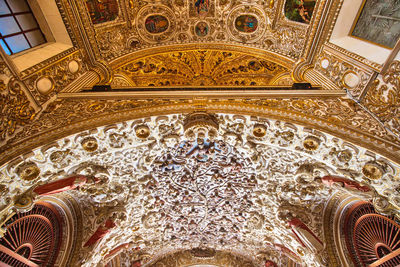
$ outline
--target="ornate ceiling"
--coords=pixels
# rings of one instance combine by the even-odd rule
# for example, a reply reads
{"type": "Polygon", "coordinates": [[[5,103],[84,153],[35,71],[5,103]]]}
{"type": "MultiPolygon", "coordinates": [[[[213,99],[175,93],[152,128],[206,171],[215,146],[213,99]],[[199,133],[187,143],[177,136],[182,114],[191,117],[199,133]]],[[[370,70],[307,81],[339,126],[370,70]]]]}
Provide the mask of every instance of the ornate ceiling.
{"type": "Polygon", "coordinates": [[[261,86],[265,86],[273,84],[285,85],[292,86],[289,70],[277,64],[243,53],[228,52],[208,50],[192,50],[158,55],[142,58],[126,65],[118,68],[114,72],[114,79],[111,85],[119,86],[132,87],[137,86],[141,87],[152,86],[252,86],[256,85],[261,86]]]}
{"type": "Polygon", "coordinates": [[[347,0],[303,1],[279,0],[258,1],[184,0],[129,1],[125,0],[55,0],[72,44],[70,48],[27,69],[20,69],[13,58],[2,53],[0,61],[0,227],[15,211],[30,210],[34,202],[43,201],[59,205],[69,239],[63,243],[59,261],[71,266],[141,266],[193,266],[197,265],[234,266],[290,266],[339,266],[352,261],[340,247],[339,215],[351,201],[370,200],[379,213],[396,216],[400,207],[400,138],[399,105],[400,79],[396,47],[384,63],[378,63],[337,45],[331,40],[337,18],[347,0]],[[77,176],[98,181],[81,185],[75,184],[68,190],[49,196],[38,196],[34,188],[77,176]],[[311,82],[317,90],[288,90],[294,82],[311,82]],[[115,91],[99,92],[88,91],[94,84],[110,84],[115,91]],[[149,88],[163,91],[162,96],[146,90],[139,97],[131,91],[149,88]],[[293,231],[296,220],[301,221],[301,232],[293,231]],[[213,88],[230,90],[207,94],[213,88]],[[89,241],[97,234],[98,239],[93,244],[89,241]],[[62,251],[71,251],[70,255],[63,255],[62,251]]]}
{"type": "MultiPolygon", "coordinates": [[[[295,260],[305,262],[309,267],[328,262],[328,255],[304,248],[288,230],[287,223],[292,217],[300,218],[320,240],[324,240],[322,213],[325,204],[333,192],[345,189],[331,189],[314,178],[329,175],[350,177],[359,183],[373,187],[379,195],[386,196],[397,208],[400,204],[399,185],[397,174],[398,166],[377,155],[339,139],[301,126],[274,120],[240,115],[195,113],[187,116],[176,114],[148,118],[105,126],[73,135],[37,149],[23,159],[13,161],[2,169],[3,181],[8,182],[8,188],[3,188],[2,194],[24,192],[29,190],[33,184],[42,184],[78,173],[100,179],[101,183],[81,187],[79,191],[71,191],[72,196],[80,201],[83,215],[83,235],[85,240],[98,225],[102,225],[107,218],[112,217],[117,226],[95,246],[82,249],[79,258],[83,266],[93,266],[103,259],[98,255],[107,255],[111,249],[122,243],[131,243],[140,248],[133,257],[145,263],[169,251],[190,250],[199,247],[241,253],[253,260],[252,266],[257,266],[267,259],[286,265],[289,258],[281,257],[291,252],[295,260]],[[284,247],[287,251],[279,252],[278,247],[284,247]]],[[[356,189],[348,189],[350,194],[363,198],[372,196],[356,189]]],[[[7,205],[7,199],[2,197],[3,205],[7,205]]]]}

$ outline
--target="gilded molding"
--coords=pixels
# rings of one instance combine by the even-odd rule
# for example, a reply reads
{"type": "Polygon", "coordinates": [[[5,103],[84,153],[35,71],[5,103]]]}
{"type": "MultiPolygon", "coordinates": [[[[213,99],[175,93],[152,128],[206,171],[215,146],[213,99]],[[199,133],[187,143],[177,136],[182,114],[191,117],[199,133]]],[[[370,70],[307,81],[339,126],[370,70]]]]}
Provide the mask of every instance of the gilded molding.
{"type": "MultiPolygon", "coordinates": [[[[268,5],[256,4],[225,3],[215,1],[215,15],[205,19],[210,28],[208,35],[203,38],[196,35],[194,29],[199,20],[197,16],[191,17],[187,11],[189,7],[183,2],[175,4],[170,1],[163,1],[155,5],[146,1],[140,1],[131,4],[127,1],[118,1],[120,8],[127,10],[127,16],[123,16],[114,21],[92,26],[82,1],[77,1],[76,7],[80,14],[85,14],[82,18],[82,24],[75,30],[75,34],[86,29],[85,37],[91,45],[90,49],[95,54],[95,58],[103,58],[110,61],[137,51],[148,49],[154,46],[161,47],[172,44],[185,44],[189,45],[200,42],[204,45],[216,43],[231,45],[233,44],[240,45],[246,44],[246,47],[259,48],[293,59],[298,59],[305,43],[307,26],[295,24],[284,20],[279,27],[271,27],[271,21],[279,11],[274,5],[271,9],[268,5]],[[229,32],[231,18],[231,11],[242,7],[250,14],[255,14],[259,19],[259,28],[264,30],[257,35],[257,39],[255,43],[250,34],[244,34],[238,31],[229,32]],[[145,17],[154,13],[161,14],[168,17],[170,25],[176,25],[176,30],[169,32],[168,39],[162,34],[153,36],[145,30],[143,25],[145,17]],[[165,7],[165,12],[156,10],[161,6],[165,7]],[[144,9],[148,10],[143,17],[142,14],[144,9]],[[129,40],[136,40],[130,44],[129,40]]],[[[74,16],[68,16],[69,20],[74,21],[74,16]]]]}
{"type": "Polygon", "coordinates": [[[355,98],[359,98],[364,90],[373,74],[373,72],[363,69],[355,65],[348,61],[338,57],[335,55],[325,50],[319,54],[319,55],[315,64],[315,68],[314,69],[323,75],[332,82],[339,88],[347,91],[349,94],[355,98]],[[357,83],[351,86],[347,85],[344,79],[350,72],[354,79],[358,79],[357,83]]]}
{"type": "Polygon", "coordinates": [[[158,54],[154,56],[142,58],[114,70],[115,75],[121,75],[129,78],[132,83],[139,87],[154,86],[213,86],[217,85],[222,86],[265,86],[270,84],[272,80],[277,76],[288,72],[289,70],[275,63],[243,53],[232,52],[228,51],[217,51],[216,50],[196,50],[173,53],[158,54]]]}
{"type": "Polygon", "coordinates": [[[314,99],[238,99],[234,101],[215,99],[194,100],[164,99],[113,100],[67,99],[58,100],[50,104],[35,121],[29,124],[11,140],[2,146],[0,150],[4,156],[1,163],[8,161],[18,155],[45,143],[79,131],[110,123],[113,123],[154,114],[168,114],[176,112],[190,112],[199,108],[215,112],[228,112],[261,116],[275,118],[290,122],[294,122],[327,132],[370,149],[398,162],[400,141],[393,136],[388,134],[386,130],[365,111],[350,99],[314,99]]]}
{"type": "Polygon", "coordinates": [[[1,77],[1,76],[5,76],[3,71],[7,68],[4,65],[4,69],[0,72],[0,139],[0,143],[7,143],[9,139],[14,137],[24,126],[31,123],[35,119],[36,113],[35,109],[32,106],[23,89],[23,84],[12,77],[11,78],[1,77]]]}
{"type": "Polygon", "coordinates": [[[296,64],[296,65],[293,69],[293,79],[298,82],[304,81],[304,74],[307,70],[312,67],[320,50],[328,38],[328,27],[333,24],[335,19],[335,15],[340,7],[340,1],[327,0],[323,1],[319,1],[317,8],[313,15],[312,22],[313,20],[312,26],[307,33],[308,38],[303,51],[300,59],[296,64]]]}
{"type": "Polygon", "coordinates": [[[331,53],[336,54],[336,56],[342,56],[344,61],[354,61],[357,66],[364,69],[369,71],[369,72],[373,71],[380,72],[382,65],[379,64],[369,60],[357,54],[351,52],[341,47],[329,42],[327,42],[323,45],[325,46],[324,50],[328,51],[331,53]]]}
{"type": "Polygon", "coordinates": [[[160,55],[158,54],[172,53],[176,52],[176,53],[189,51],[200,50],[210,50],[223,52],[240,53],[255,57],[275,63],[284,67],[285,68],[292,69],[295,60],[290,59],[289,57],[280,55],[274,52],[267,51],[242,45],[227,44],[221,43],[206,43],[208,44],[201,43],[195,44],[182,44],[166,45],[161,47],[157,47],[145,49],[140,51],[136,51],[115,59],[109,62],[110,67],[113,69],[117,69],[134,61],[146,57],[160,55]]]}
{"type": "Polygon", "coordinates": [[[87,71],[88,69],[82,58],[80,51],[76,50],[73,52],[64,54],[64,52],[54,57],[35,66],[26,72],[23,78],[23,81],[36,101],[41,104],[47,101],[87,71]],[[51,87],[48,91],[42,92],[37,82],[42,78],[46,78],[51,83],[51,87]],[[77,69],[70,70],[69,65],[73,61],[77,65],[77,69]]]}

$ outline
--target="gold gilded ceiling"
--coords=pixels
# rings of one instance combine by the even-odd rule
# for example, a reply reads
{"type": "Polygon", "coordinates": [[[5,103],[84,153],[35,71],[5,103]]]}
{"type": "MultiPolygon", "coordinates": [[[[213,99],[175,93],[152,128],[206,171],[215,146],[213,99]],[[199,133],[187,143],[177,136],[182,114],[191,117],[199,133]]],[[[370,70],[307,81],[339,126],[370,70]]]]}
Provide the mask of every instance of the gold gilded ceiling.
{"type": "MultiPolygon", "coordinates": [[[[283,76],[289,76],[289,70],[275,63],[243,53],[224,51],[202,50],[192,50],[158,55],[142,58],[114,70],[114,77],[120,77],[115,79],[114,83],[117,83],[123,76],[127,82],[124,86],[139,86],[143,87],[150,86],[257,86],[263,86],[270,85],[283,76]]],[[[290,86],[291,82],[286,80],[286,85],[290,86]]]]}
{"type": "Polygon", "coordinates": [[[291,0],[56,0],[57,6],[72,44],[70,48],[27,69],[19,69],[12,58],[3,53],[0,62],[0,235],[5,232],[4,219],[17,211],[30,209],[35,202],[70,203],[73,208],[64,214],[69,242],[60,254],[67,266],[188,266],[198,264],[214,264],[221,267],[266,266],[345,266],[350,261],[345,254],[337,221],[344,212],[346,202],[363,200],[371,202],[379,213],[400,217],[400,133],[399,129],[400,93],[399,62],[394,51],[383,64],[375,62],[330,42],[336,19],[348,0],[295,1],[291,0]],[[208,89],[214,87],[228,87],[253,93],[244,97],[238,93],[200,96],[191,91],[170,96],[166,89],[161,96],[151,92],[169,87],[198,87],[208,89]],[[274,95],[262,94],[255,90],[257,86],[290,85],[294,82],[310,82],[322,89],[296,95],[294,90],[274,95]],[[86,180],[52,196],[37,195],[36,187],[57,184],[70,176],[86,180]],[[126,91],[96,92],[88,90],[95,84],[110,84],[112,88],[159,87],[139,97],[126,91]]]}
{"type": "MultiPolygon", "coordinates": [[[[140,1],[107,1],[118,3],[119,9],[114,19],[93,24],[88,18],[84,17],[83,21],[96,36],[97,52],[105,59],[110,60],[132,52],[154,46],[162,46],[162,44],[203,42],[208,43],[221,43],[245,45],[275,52],[294,59],[299,58],[306,40],[306,33],[309,28],[309,24],[291,21],[278,9],[283,9],[281,1],[248,1],[250,2],[210,0],[202,4],[202,9],[198,9],[194,1],[173,0],[148,1],[142,0],[140,1]]],[[[86,6],[79,7],[83,13],[87,12],[86,6]]]]}

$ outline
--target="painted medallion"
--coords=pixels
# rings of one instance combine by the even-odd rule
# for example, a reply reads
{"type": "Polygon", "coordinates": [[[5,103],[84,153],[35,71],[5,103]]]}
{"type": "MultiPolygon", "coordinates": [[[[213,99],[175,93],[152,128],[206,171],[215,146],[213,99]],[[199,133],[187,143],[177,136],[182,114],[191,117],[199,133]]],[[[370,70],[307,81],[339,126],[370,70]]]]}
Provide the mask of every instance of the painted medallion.
{"type": "Polygon", "coordinates": [[[207,35],[209,31],[209,27],[207,23],[203,22],[199,22],[195,27],[195,32],[197,36],[202,37],[206,36],[207,35]]]}
{"type": "Polygon", "coordinates": [[[258,26],[258,22],[257,18],[251,15],[242,15],[238,17],[237,17],[235,21],[235,27],[238,31],[246,33],[251,33],[255,32],[258,26]]]}
{"type": "Polygon", "coordinates": [[[117,18],[119,11],[118,7],[117,0],[86,0],[86,5],[87,7],[93,24],[98,24],[114,20],[117,18]]]}
{"type": "Polygon", "coordinates": [[[286,17],[290,20],[303,23],[310,23],[311,18],[313,13],[316,2],[316,0],[286,0],[284,12],[286,17]]]}
{"type": "Polygon", "coordinates": [[[164,32],[168,29],[169,25],[167,18],[161,15],[152,15],[148,17],[147,17],[145,21],[145,25],[146,29],[149,33],[156,34],[164,32]]]}

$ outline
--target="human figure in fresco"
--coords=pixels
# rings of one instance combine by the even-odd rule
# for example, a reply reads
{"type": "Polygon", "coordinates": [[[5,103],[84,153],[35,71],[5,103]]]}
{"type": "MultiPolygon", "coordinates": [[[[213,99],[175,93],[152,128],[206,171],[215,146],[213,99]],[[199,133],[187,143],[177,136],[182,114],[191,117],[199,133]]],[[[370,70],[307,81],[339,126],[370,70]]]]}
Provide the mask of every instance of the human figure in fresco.
{"type": "Polygon", "coordinates": [[[195,4],[196,10],[196,12],[200,15],[204,15],[208,13],[209,9],[209,0],[196,0],[195,4]]]}
{"type": "Polygon", "coordinates": [[[298,240],[304,247],[308,248],[313,251],[316,252],[322,251],[324,248],[324,244],[300,219],[296,218],[292,218],[288,223],[291,227],[292,231],[298,240]]]}
{"type": "Polygon", "coordinates": [[[83,247],[93,246],[91,245],[93,245],[99,241],[106,235],[111,231],[109,230],[113,228],[117,225],[110,219],[109,219],[103,224],[105,225],[100,225],[96,231],[88,240],[84,245],[83,247]]]}
{"type": "Polygon", "coordinates": [[[311,16],[310,11],[312,14],[313,5],[315,5],[315,1],[307,1],[312,3],[306,4],[304,0],[292,0],[286,2],[285,13],[286,17],[294,21],[310,23],[311,16]]]}
{"type": "Polygon", "coordinates": [[[368,186],[364,185],[364,186],[359,184],[359,183],[343,177],[335,176],[325,176],[321,178],[315,178],[315,180],[320,182],[330,187],[334,187],[335,185],[339,185],[344,188],[355,190],[363,192],[370,192],[371,188],[368,186]]]}
{"type": "Polygon", "coordinates": [[[117,0],[87,0],[86,2],[88,10],[89,10],[91,17],[93,23],[96,24],[109,21],[114,20],[118,14],[118,7],[116,1],[117,0]]]}
{"type": "Polygon", "coordinates": [[[257,19],[253,17],[247,16],[246,15],[244,22],[243,28],[245,32],[251,32],[255,31],[255,30],[257,26],[257,19]]]}
{"type": "Polygon", "coordinates": [[[200,22],[196,27],[196,34],[201,37],[203,37],[207,35],[208,31],[208,27],[206,23],[202,22],[200,22]]]}
{"type": "Polygon", "coordinates": [[[76,175],[71,177],[62,179],[42,185],[39,186],[34,189],[33,192],[39,195],[50,195],[75,189],[84,185],[89,182],[93,181],[94,183],[98,183],[100,179],[94,178],[93,179],[82,175],[76,175]]]}

